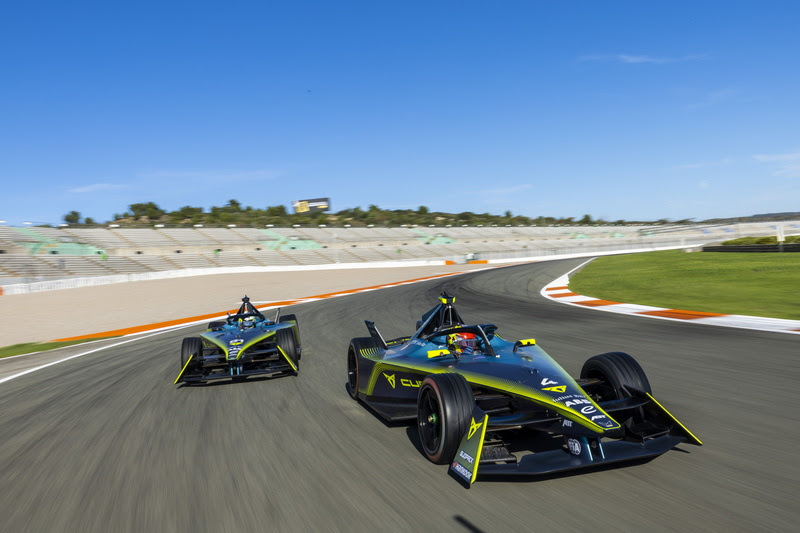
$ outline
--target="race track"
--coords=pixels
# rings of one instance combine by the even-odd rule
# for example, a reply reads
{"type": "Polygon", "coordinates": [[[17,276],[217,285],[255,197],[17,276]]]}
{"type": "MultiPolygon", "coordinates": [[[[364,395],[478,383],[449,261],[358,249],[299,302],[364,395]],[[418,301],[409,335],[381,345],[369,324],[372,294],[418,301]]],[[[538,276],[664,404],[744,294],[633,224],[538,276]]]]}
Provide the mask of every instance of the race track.
{"type": "Polygon", "coordinates": [[[788,531],[797,528],[800,460],[797,452],[800,361],[800,338],[791,335],[712,327],[604,313],[551,302],[538,295],[542,286],[580,263],[583,259],[509,267],[325,300],[283,309],[298,315],[304,348],[299,376],[182,388],[171,384],[178,372],[180,339],[203,330],[200,326],[164,333],[59,364],[0,384],[0,491],[0,515],[4,531],[548,531],[788,531]],[[575,376],[587,357],[607,351],[626,351],[636,357],[648,373],[655,396],[704,441],[705,447],[683,446],[644,464],[537,480],[478,482],[468,491],[446,475],[447,467],[430,464],[417,449],[415,427],[386,425],[347,395],[345,357],[349,338],[366,335],[363,319],[374,319],[386,338],[406,334],[443,289],[458,297],[457,306],[467,321],[498,323],[505,339],[536,337],[539,344],[575,376]]]}

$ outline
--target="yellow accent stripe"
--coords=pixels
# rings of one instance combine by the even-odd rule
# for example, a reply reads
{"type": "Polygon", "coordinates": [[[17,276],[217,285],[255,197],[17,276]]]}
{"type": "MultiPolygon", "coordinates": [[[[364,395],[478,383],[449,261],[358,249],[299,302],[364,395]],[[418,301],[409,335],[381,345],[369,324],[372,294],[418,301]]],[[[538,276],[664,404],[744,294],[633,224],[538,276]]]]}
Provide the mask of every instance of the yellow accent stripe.
{"type": "Polygon", "coordinates": [[[433,358],[447,355],[451,355],[449,350],[441,349],[443,350],[432,350],[427,352],[427,357],[429,358],[433,358]]]}
{"type": "Polygon", "coordinates": [[[287,355],[280,346],[276,346],[281,354],[286,360],[290,365],[295,372],[299,371],[298,370],[296,366],[287,355]]]}
{"type": "Polygon", "coordinates": [[[690,436],[694,443],[698,445],[703,445],[702,441],[698,438],[687,428],[679,421],[662,405],[649,393],[645,393],[649,399],[653,401],[657,405],[676,423],[690,436]]]}
{"type": "Polygon", "coordinates": [[[485,414],[483,421],[481,432],[479,445],[475,460],[476,462],[472,477],[470,481],[470,485],[475,482],[475,480],[477,477],[481,454],[486,432],[488,421],[489,416],[485,414]]]}
{"type": "Polygon", "coordinates": [[[193,353],[189,358],[186,363],[181,370],[179,374],[173,384],[177,384],[180,379],[191,361],[194,355],[193,353]]]}
{"type": "MultiPolygon", "coordinates": [[[[513,394],[525,398],[537,401],[546,405],[551,409],[573,420],[596,433],[601,434],[620,427],[619,423],[604,411],[589,395],[584,396],[599,412],[617,424],[612,427],[605,428],[593,422],[580,412],[568,408],[555,402],[547,395],[532,387],[523,387],[505,378],[500,378],[464,371],[457,372],[466,378],[469,383],[513,394]]],[[[364,392],[368,395],[372,395],[381,372],[386,371],[404,372],[415,371],[430,374],[439,374],[453,372],[450,368],[434,367],[429,367],[425,365],[396,365],[380,362],[373,367],[372,374],[364,392]]],[[[570,379],[576,391],[582,390],[574,381],[570,379]]]]}

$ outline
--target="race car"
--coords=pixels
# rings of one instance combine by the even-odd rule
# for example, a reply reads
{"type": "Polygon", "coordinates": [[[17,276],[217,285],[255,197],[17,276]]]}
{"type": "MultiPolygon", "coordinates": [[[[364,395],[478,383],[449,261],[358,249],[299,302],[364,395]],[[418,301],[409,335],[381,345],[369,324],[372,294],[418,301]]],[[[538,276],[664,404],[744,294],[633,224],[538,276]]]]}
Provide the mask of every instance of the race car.
{"type": "Polygon", "coordinates": [[[573,379],[532,339],[509,341],[497,335],[497,324],[466,324],[455,308],[455,298],[443,292],[438,305],[423,315],[413,335],[385,341],[373,322],[365,321],[371,336],[351,339],[347,359],[349,394],[387,421],[415,421],[422,450],[431,462],[450,465],[448,473],[468,488],[480,476],[549,474],[625,461],[643,460],[662,454],[683,442],[700,446],[702,442],[653,397],[648,378],[634,358],[623,352],[604,353],[587,359],[577,379],[573,379]]]}
{"type": "Polygon", "coordinates": [[[274,320],[269,320],[250,303],[249,297],[245,296],[236,314],[228,314],[225,320],[209,322],[206,332],[197,337],[183,338],[181,350],[181,370],[174,383],[201,383],[224,378],[240,381],[255,375],[283,373],[294,374],[298,373],[301,350],[298,322],[294,314],[280,315],[278,309],[274,320]]]}

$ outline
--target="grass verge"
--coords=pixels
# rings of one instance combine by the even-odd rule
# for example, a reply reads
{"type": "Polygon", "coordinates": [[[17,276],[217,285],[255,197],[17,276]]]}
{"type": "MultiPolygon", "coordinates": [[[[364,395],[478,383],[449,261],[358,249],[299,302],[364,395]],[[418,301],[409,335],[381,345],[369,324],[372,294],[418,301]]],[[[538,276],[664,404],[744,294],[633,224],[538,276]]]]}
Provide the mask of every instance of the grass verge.
{"type": "Polygon", "coordinates": [[[800,253],[741,253],[719,252],[686,253],[680,250],[645,253],[603,257],[596,259],[570,278],[569,289],[576,293],[613,301],[688,310],[800,320],[800,253]]]}
{"type": "MultiPolygon", "coordinates": [[[[5,347],[0,347],[0,358],[55,349],[64,347],[103,339],[92,339],[86,339],[71,341],[36,343],[25,343],[17,344],[5,347]]],[[[114,337],[104,337],[104,339],[112,338],[114,337]]]]}

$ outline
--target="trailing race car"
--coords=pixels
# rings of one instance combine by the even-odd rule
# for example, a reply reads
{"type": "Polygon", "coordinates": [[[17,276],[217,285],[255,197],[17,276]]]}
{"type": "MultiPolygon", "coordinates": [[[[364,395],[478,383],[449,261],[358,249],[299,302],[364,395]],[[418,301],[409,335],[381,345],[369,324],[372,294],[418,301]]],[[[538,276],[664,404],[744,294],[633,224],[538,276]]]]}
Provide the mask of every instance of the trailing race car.
{"type": "Polygon", "coordinates": [[[181,351],[181,370],[175,382],[205,382],[216,379],[231,378],[235,381],[243,380],[248,376],[279,373],[298,373],[301,354],[298,323],[294,314],[281,315],[276,313],[275,321],[269,320],[250,303],[250,299],[245,296],[237,313],[227,316],[226,320],[210,322],[206,332],[197,337],[188,337],[183,339],[181,351]]]}
{"type": "Polygon", "coordinates": [[[450,465],[449,473],[467,487],[480,475],[509,475],[546,474],[625,461],[642,460],[660,455],[682,442],[698,445],[703,443],[651,396],[651,387],[643,370],[631,356],[621,352],[604,353],[587,359],[577,380],[572,378],[532,339],[510,342],[498,336],[494,324],[467,325],[454,307],[455,298],[443,293],[437,306],[424,314],[413,335],[386,341],[372,322],[366,321],[370,337],[352,339],[348,352],[348,389],[352,398],[363,402],[387,421],[416,420],[421,447],[430,462],[450,465]]]}

